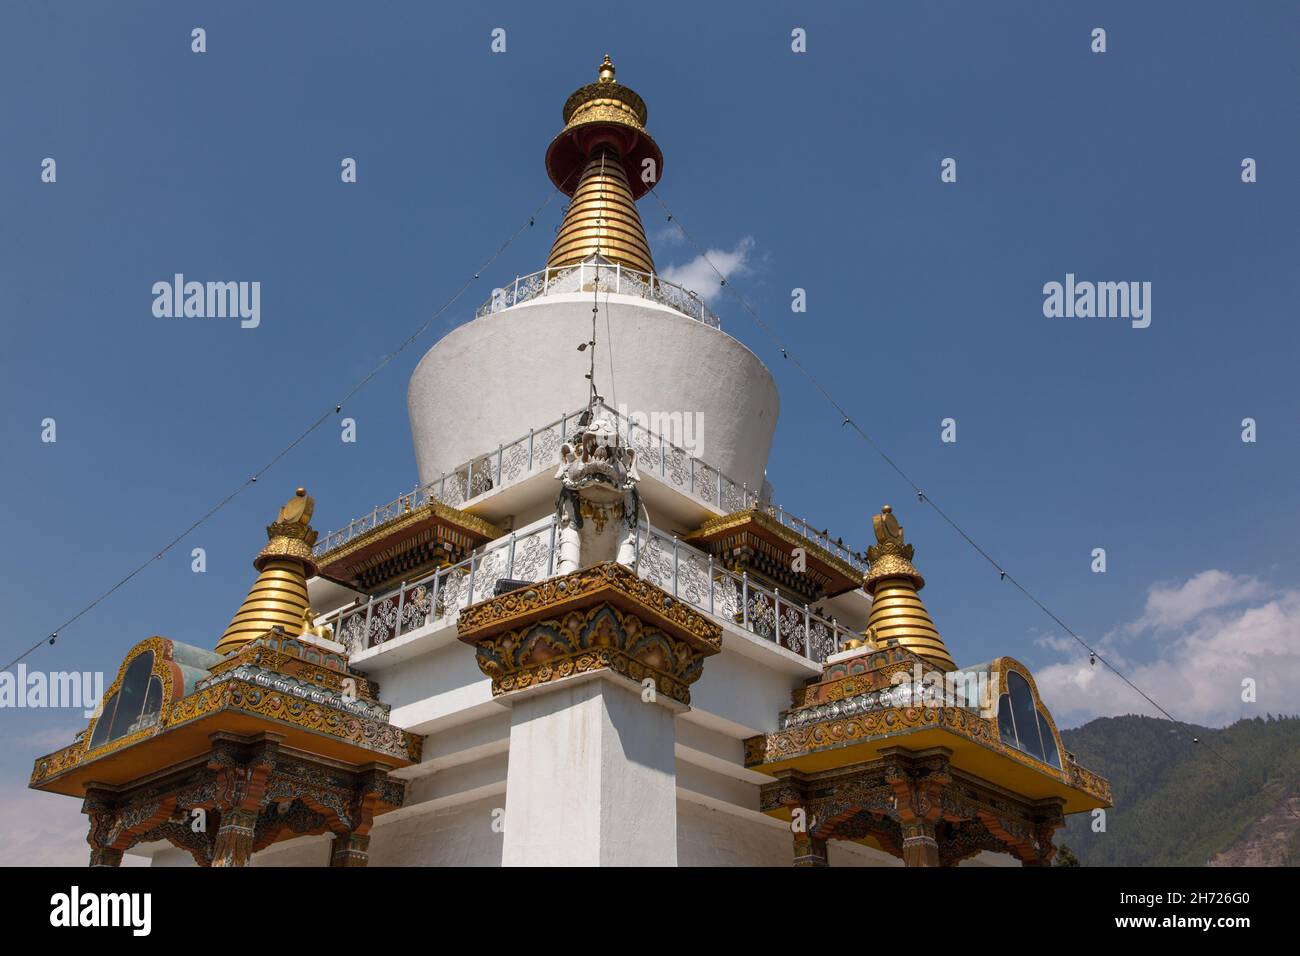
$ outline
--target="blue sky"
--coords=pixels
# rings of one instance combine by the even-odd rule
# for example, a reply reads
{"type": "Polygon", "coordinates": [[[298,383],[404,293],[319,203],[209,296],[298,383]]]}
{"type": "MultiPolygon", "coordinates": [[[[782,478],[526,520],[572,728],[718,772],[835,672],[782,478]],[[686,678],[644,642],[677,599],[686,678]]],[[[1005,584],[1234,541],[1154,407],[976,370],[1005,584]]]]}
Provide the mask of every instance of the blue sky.
{"type": "MultiPolygon", "coordinates": [[[[569,91],[591,80],[604,52],[650,105],[649,127],[666,154],[660,195],[695,238],[738,265],[734,285],[845,407],[978,541],[1080,633],[1102,645],[1180,718],[1221,723],[1243,714],[1300,710],[1300,577],[1295,569],[1297,436],[1297,87],[1300,7],[1276,3],[781,4],[572,6],[562,18],[538,4],[9,3],[0,14],[0,287],[6,312],[0,366],[4,449],[6,662],[101,592],[260,468],[452,294],[549,193],[542,159],[569,91]],[[261,281],[261,326],[153,317],[151,285],[179,271],[197,279],[261,281]],[[1152,282],[1152,324],[1043,317],[1043,286],[1065,278],[1152,282]],[[1243,677],[1259,681],[1257,704],[1237,701],[1243,677]],[[358,159],[358,183],[340,183],[342,157],[358,159]],[[192,27],[206,28],[208,53],[190,52],[192,27]],[[791,288],[807,289],[808,312],[790,311],[791,288]],[[1258,161],[1258,183],[1241,183],[1242,158],[1258,161]],[[1107,29],[1107,53],[1090,52],[1092,28],[1107,29]],[[957,183],[939,182],[944,157],[957,159],[957,183]],[[958,442],[939,441],[944,417],[957,419],[958,442]],[[1258,442],[1241,442],[1242,418],[1257,419],[1258,442]],[[44,157],[57,160],[57,183],[39,181],[44,157]],[[807,30],[807,53],[790,51],[792,28],[807,30]],[[508,31],[505,54],[489,51],[494,27],[508,31]],[[40,442],[44,418],[57,420],[58,443],[40,442]],[[1095,547],[1107,549],[1107,573],[1089,570],[1095,547]]],[[[198,531],[27,661],[34,669],[114,671],[128,647],[152,633],[211,647],[244,596],[265,525],[293,487],[305,483],[317,499],[316,527],[328,531],[415,484],[404,392],[414,362],[502,282],[542,266],[563,205],[557,200],[455,307],[348,405],[360,441],[344,445],[332,420],[198,531]],[[206,548],[208,573],[190,572],[190,548],[206,548]]],[[[1060,642],[1061,631],[1007,584],[859,441],[725,293],[713,299],[727,331],[754,349],[777,377],[783,407],[769,473],[782,505],[863,548],[880,504],[893,503],[929,583],[923,596],[959,664],[1009,653],[1031,665],[1063,724],[1145,707],[1060,642]]],[[[33,757],[71,740],[79,711],[0,711],[1,832],[26,827],[14,851],[39,855],[25,784],[33,757]]],[[[640,206],[661,270],[697,275],[696,250],[667,236],[657,203],[640,206]]],[[[469,397],[447,395],[449,416],[469,397]]]]}

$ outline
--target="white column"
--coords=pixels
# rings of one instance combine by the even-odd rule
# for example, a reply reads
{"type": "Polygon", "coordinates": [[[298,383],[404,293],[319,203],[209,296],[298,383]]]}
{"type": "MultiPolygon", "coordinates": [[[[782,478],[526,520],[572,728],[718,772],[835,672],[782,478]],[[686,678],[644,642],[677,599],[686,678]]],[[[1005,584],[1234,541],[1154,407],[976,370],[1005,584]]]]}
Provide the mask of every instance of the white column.
{"type": "Polygon", "coordinates": [[[645,702],[633,684],[608,672],[598,672],[521,695],[513,702],[502,863],[507,866],[676,866],[677,858],[674,712],[661,694],[657,703],[645,702]]]}
{"type": "Polygon", "coordinates": [[[557,559],[555,569],[555,575],[564,575],[578,570],[581,553],[581,545],[580,532],[570,520],[563,520],[559,525],[557,535],[557,559]]]}

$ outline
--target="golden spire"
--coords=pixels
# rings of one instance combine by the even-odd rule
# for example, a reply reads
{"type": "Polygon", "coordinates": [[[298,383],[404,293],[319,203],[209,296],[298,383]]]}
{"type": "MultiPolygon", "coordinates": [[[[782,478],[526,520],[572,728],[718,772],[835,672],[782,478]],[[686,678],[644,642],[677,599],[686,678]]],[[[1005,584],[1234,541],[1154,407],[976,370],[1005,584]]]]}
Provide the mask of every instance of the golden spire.
{"type": "Polygon", "coordinates": [[[318,533],[309,526],[315,502],[303,488],[298,488],[294,497],[281,508],[277,521],[267,527],[268,543],[252,562],[260,574],[216,647],[217,653],[228,654],[279,625],[287,635],[301,635],[309,615],[309,606],[306,579],[317,571],[311,552],[318,533]]]}
{"type": "Polygon", "coordinates": [[[548,268],[576,264],[594,255],[648,274],[655,268],[635,202],[653,187],[662,174],[663,158],[660,149],[645,129],[647,110],[644,101],[631,89],[616,82],[614,65],[607,54],[598,71],[597,81],[577,89],[566,101],[563,112],[565,127],[549,146],[545,163],[553,184],[572,199],[547,260],[548,268]]]}
{"type": "Polygon", "coordinates": [[[884,505],[881,513],[873,517],[873,528],[878,543],[867,551],[870,568],[863,587],[874,598],[865,633],[882,649],[893,639],[901,646],[944,670],[953,670],[956,666],[917,592],[924,587],[924,580],[912,563],[914,547],[904,542],[903,530],[888,505],[884,505]]]}

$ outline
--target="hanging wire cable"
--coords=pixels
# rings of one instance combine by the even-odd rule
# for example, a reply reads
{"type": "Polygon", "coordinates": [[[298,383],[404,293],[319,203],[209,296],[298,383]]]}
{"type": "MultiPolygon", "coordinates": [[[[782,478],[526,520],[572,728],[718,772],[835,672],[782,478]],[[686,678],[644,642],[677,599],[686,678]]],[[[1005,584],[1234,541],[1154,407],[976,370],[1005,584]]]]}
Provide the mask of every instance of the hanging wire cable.
{"type": "MultiPolygon", "coordinates": [[[[669,222],[673,223],[699,256],[718,277],[721,288],[728,290],[754,322],[781,352],[783,359],[790,361],[836,411],[840,417],[842,426],[848,426],[866,442],[913,490],[921,503],[927,504],[981,556],[998,572],[1000,579],[1008,581],[1089,653],[1090,661],[1098,661],[1175,725],[1180,723],[1169,711],[1138,686],[1081,637],[998,562],[944,511],[864,429],[860,427],[826,387],[792,354],[772,328],[762,319],[744,296],[728,285],[727,278],[711,260],[706,249],[685,229],[656,190],[649,192],[660,206],[669,222]]],[[[1230,765],[1236,766],[1216,749],[1206,743],[1206,748],[1230,765]]],[[[1201,743],[1198,737],[1192,736],[1193,743],[1201,743]]]]}
{"type": "Polygon", "coordinates": [[[49,636],[33,644],[0,670],[8,670],[32,654],[44,644],[54,644],[62,632],[170,551],[181,541],[229,504],[321,426],[331,415],[341,412],[344,405],[359,392],[399,355],[429,329],[447,309],[453,306],[486,269],[494,263],[535,221],[561,191],[554,188],[520,227],[504,241],[430,318],[383,358],[334,404],[332,411],[325,411],[294,439],[234,490],[228,494],[150,558],[143,562],[57,627],[49,636]]]}
{"type": "Polygon", "coordinates": [[[607,354],[609,367],[610,389],[610,401],[615,410],[619,407],[617,403],[617,394],[614,370],[614,363],[612,339],[612,332],[610,324],[609,290],[606,286],[605,305],[605,322],[607,335],[606,339],[607,345],[607,354]]]}

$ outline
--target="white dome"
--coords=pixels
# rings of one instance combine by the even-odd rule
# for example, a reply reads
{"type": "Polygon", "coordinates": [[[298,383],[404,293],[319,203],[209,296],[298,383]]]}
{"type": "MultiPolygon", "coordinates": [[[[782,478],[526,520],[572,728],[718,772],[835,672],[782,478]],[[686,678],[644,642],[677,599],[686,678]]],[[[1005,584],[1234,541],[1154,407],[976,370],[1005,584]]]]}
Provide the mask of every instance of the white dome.
{"type": "MultiPolygon", "coordinates": [[[[431,348],[413,372],[408,389],[408,406],[420,479],[424,484],[539,427],[587,406],[589,353],[576,348],[591,337],[591,294],[551,294],[481,317],[452,331],[431,348]]],[[[638,296],[600,293],[597,319],[596,390],[610,407],[681,425],[684,435],[664,434],[666,438],[755,492],[760,490],[779,410],[779,397],[770,373],[754,354],[733,338],[675,310],[638,296]],[[613,362],[612,383],[610,371],[611,337],[613,362]]]]}

